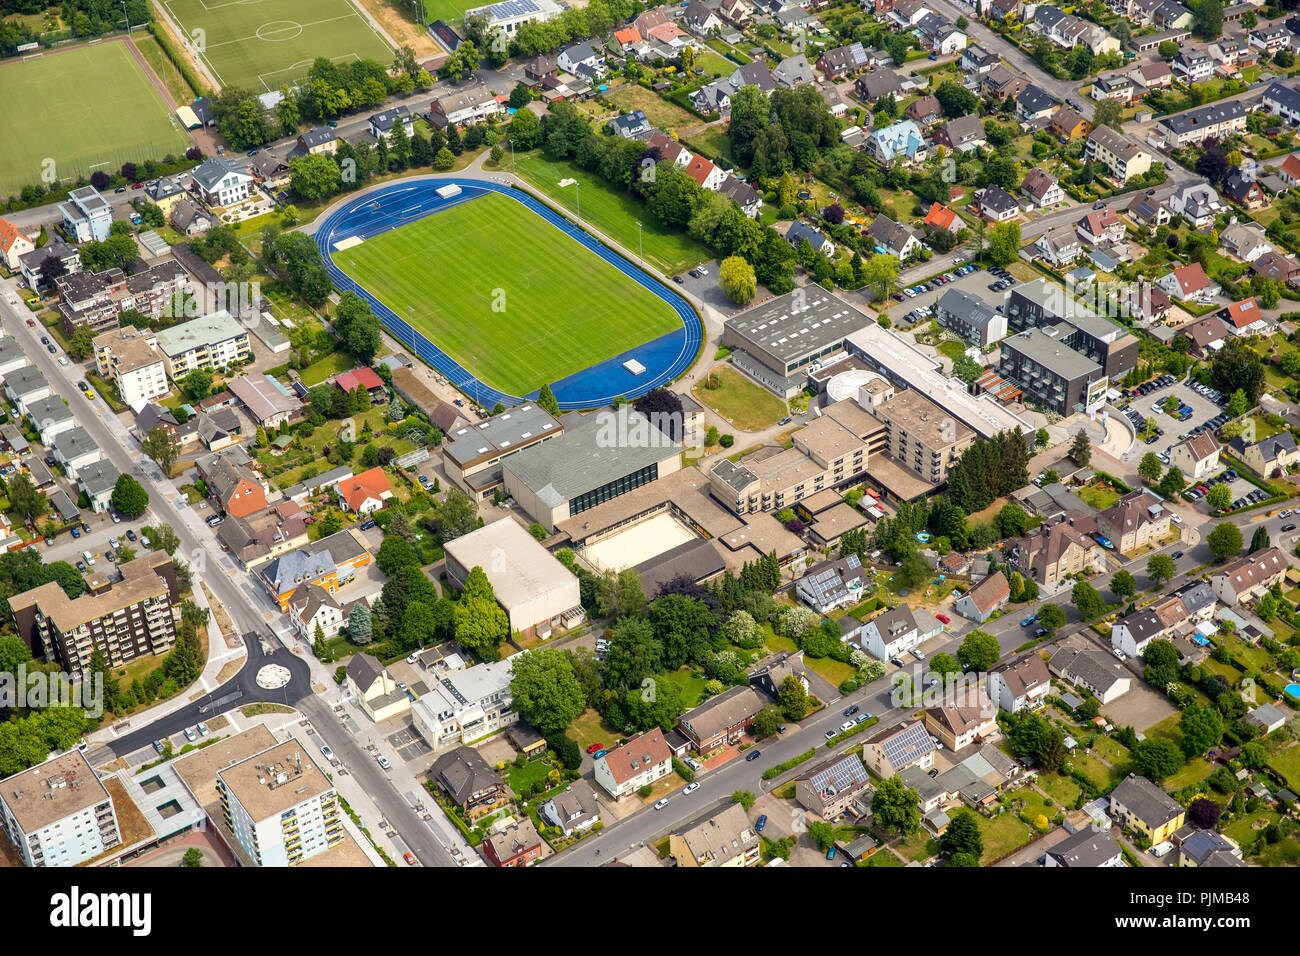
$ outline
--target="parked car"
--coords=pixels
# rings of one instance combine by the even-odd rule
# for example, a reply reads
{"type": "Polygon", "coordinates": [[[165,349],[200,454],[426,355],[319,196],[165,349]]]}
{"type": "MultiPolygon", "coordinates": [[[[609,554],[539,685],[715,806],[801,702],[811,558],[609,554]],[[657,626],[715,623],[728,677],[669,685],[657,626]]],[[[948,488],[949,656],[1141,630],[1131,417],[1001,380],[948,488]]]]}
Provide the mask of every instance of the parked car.
{"type": "Polygon", "coordinates": [[[853,705],[846,709],[843,715],[846,717],[850,717],[857,713],[860,709],[857,705],[853,705]]]}
{"type": "Polygon", "coordinates": [[[755,760],[761,755],[761,751],[757,750],[751,750],[746,756],[746,760],[747,762],[755,760]]]}
{"type": "Polygon", "coordinates": [[[153,746],[156,752],[160,755],[164,753],[165,748],[165,744],[163,740],[160,739],[153,742],[153,746]]]}
{"type": "Polygon", "coordinates": [[[936,619],[945,624],[950,624],[951,622],[949,617],[944,614],[940,613],[935,615],[936,619]]]}
{"type": "Polygon", "coordinates": [[[585,749],[588,754],[593,754],[598,751],[604,749],[603,743],[594,743],[585,749]]]}
{"type": "Polygon", "coordinates": [[[762,813],[756,822],[755,827],[756,831],[761,831],[765,828],[767,820],[767,815],[762,813]]]}
{"type": "Polygon", "coordinates": [[[654,810],[661,810],[668,805],[668,798],[664,797],[666,798],[662,798],[654,804],[654,810]]]}
{"type": "Polygon", "coordinates": [[[198,738],[197,732],[195,729],[186,727],[183,732],[186,739],[192,742],[198,738]]]}
{"type": "Polygon", "coordinates": [[[410,851],[406,851],[404,854],[404,858],[405,862],[409,865],[416,865],[417,859],[414,854],[410,851]]]}
{"type": "Polygon", "coordinates": [[[391,762],[382,754],[378,754],[375,759],[382,770],[391,771],[391,762]]]}
{"type": "Polygon", "coordinates": [[[201,737],[205,737],[211,732],[205,722],[201,722],[196,725],[196,729],[201,737]]]}
{"type": "Polygon", "coordinates": [[[837,731],[831,730],[824,733],[824,738],[827,740],[833,740],[837,735],[837,731]]]}

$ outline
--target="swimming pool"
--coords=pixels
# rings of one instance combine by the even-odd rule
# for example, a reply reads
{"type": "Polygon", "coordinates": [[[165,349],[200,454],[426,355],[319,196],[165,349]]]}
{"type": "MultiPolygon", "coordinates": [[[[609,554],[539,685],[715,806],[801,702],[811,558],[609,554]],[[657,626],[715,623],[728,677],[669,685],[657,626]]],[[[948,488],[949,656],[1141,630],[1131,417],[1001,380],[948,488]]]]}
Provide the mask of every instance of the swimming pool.
{"type": "Polygon", "coordinates": [[[1285,688],[1285,692],[1290,696],[1294,698],[1300,699],[1300,683],[1288,683],[1285,688]]]}

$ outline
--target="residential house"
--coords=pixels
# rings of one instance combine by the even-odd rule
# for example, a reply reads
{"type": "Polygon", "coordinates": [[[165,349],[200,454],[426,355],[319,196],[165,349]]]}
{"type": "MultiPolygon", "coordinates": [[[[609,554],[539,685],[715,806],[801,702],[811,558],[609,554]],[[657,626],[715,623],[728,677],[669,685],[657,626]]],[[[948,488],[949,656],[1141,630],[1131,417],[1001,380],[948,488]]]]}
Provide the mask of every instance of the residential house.
{"type": "Polygon", "coordinates": [[[1169,453],[1169,466],[1180,469],[1188,485],[1195,485],[1214,474],[1220,469],[1220,447],[1210,430],[1205,430],[1189,437],[1183,441],[1172,446],[1169,453]]]}
{"type": "Polygon", "coordinates": [[[1019,218],[1020,208],[1017,200],[996,184],[991,184],[976,194],[976,202],[980,215],[993,222],[1005,222],[1019,218]]]}
{"type": "Polygon", "coordinates": [[[1016,713],[1026,710],[1035,710],[1043,704],[1051,690],[1051,679],[1045,661],[1036,653],[1032,653],[1022,659],[996,667],[989,673],[987,687],[989,695],[1001,710],[1011,713],[1016,713]]]}
{"type": "Polygon", "coordinates": [[[753,686],[732,687],[679,717],[678,728],[689,741],[693,749],[702,754],[707,754],[725,745],[738,743],[749,728],[754,718],[768,702],[753,686]]]}
{"type": "Polygon", "coordinates": [[[817,230],[795,219],[790,223],[785,236],[786,240],[797,250],[804,240],[810,243],[814,251],[827,255],[833,255],[835,247],[833,242],[817,230]]]}
{"type": "Polygon", "coordinates": [[[905,117],[913,121],[923,129],[942,121],[942,109],[937,99],[933,96],[928,94],[920,97],[909,105],[904,112],[905,117]]]}
{"type": "Polygon", "coordinates": [[[1092,694],[1104,705],[1128,692],[1131,686],[1131,677],[1110,654],[1096,650],[1082,650],[1067,646],[1057,651],[1048,662],[1049,671],[1056,674],[1064,680],[1092,694]]]}
{"type": "Polygon", "coordinates": [[[1211,577],[1211,585],[1217,598],[1226,605],[1233,606],[1244,601],[1249,601],[1258,597],[1284,578],[1290,566],[1285,554],[1278,547],[1270,547],[1233,562],[1211,577]]]}
{"type": "MultiPolygon", "coordinates": [[[[903,655],[938,633],[941,628],[936,620],[933,627],[927,622],[924,626],[919,623],[911,608],[901,602],[864,623],[856,630],[859,646],[867,653],[879,660],[886,661],[903,655]]],[[[923,621],[928,618],[923,612],[923,621]]]]}
{"type": "Polygon", "coordinates": [[[394,496],[382,467],[377,466],[357,475],[350,476],[338,482],[339,502],[345,511],[359,515],[367,515],[384,507],[384,503],[394,496]]]}
{"type": "Polygon", "coordinates": [[[176,230],[187,237],[193,237],[207,232],[213,226],[213,220],[196,204],[186,199],[177,202],[172,206],[169,221],[176,230]]]}
{"type": "MultiPolygon", "coordinates": [[[[682,24],[693,33],[701,37],[706,37],[713,31],[720,30],[723,26],[723,22],[711,8],[701,0],[690,0],[681,18],[682,24]]],[[[561,62],[561,69],[565,68],[561,62]]]]}
{"type": "Polygon", "coordinates": [[[973,744],[981,743],[999,732],[996,717],[998,710],[979,682],[970,687],[958,682],[952,691],[945,690],[943,703],[926,709],[923,716],[924,725],[927,731],[951,751],[960,751],[973,744]]]}
{"type": "Polygon", "coordinates": [[[934,132],[934,143],[959,152],[967,152],[987,145],[983,123],[979,116],[973,114],[952,119],[937,127],[934,132]]]}
{"type": "Polygon", "coordinates": [[[665,740],[664,732],[657,728],[631,738],[625,743],[596,758],[594,766],[594,780],[613,798],[617,800],[634,792],[642,786],[652,785],[672,771],[672,752],[665,740]]]}
{"type": "Polygon", "coordinates": [[[326,126],[311,129],[300,134],[297,139],[295,148],[290,155],[294,158],[304,155],[336,155],[338,147],[338,136],[336,130],[326,126]]]}
{"type": "Polygon", "coordinates": [[[836,755],[812,767],[795,778],[795,798],[801,807],[816,814],[824,821],[832,821],[847,811],[853,802],[873,789],[866,769],[857,755],[852,753],[844,755],[836,755]]]}
{"type": "Polygon", "coordinates": [[[1102,74],[1094,81],[1091,92],[1091,97],[1098,101],[1113,99],[1125,106],[1141,97],[1143,91],[1128,74],[1116,72],[1108,74],[1102,74]]]}
{"type": "Polygon", "coordinates": [[[744,867],[757,866],[760,861],[761,840],[742,806],[732,803],[700,822],[679,833],[669,833],[669,853],[679,867],[744,867]]]}
{"type": "Polygon", "coordinates": [[[362,367],[339,374],[332,380],[332,384],[337,388],[351,395],[355,393],[357,389],[362,388],[366,389],[370,401],[377,404],[387,401],[387,387],[385,383],[373,369],[368,367],[362,367]]]}
{"type": "Polygon", "coordinates": [[[1061,104],[1060,100],[1037,85],[1029,84],[1015,99],[1015,117],[1020,124],[1042,124],[1048,122],[1061,104]]]}
{"type": "Polygon", "coordinates": [[[1233,454],[1258,475],[1269,478],[1280,477],[1300,463],[1300,450],[1292,433],[1288,430],[1256,442],[1248,442],[1241,436],[1234,437],[1229,444],[1233,454]]]}
{"type": "Polygon", "coordinates": [[[20,268],[20,257],[36,250],[34,242],[11,222],[7,219],[0,217],[0,259],[11,272],[17,272],[20,268]]]}
{"type": "Polygon", "coordinates": [[[1300,261],[1295,257],[1275,251],[1263,254],[1250,264],[1252,275],[1259,275],[1286,284],[1293,283],[1300,279],[1300,261]]]}
{"type": "Polygon", "coordinates": [[[1252,47],[1271,54],[1287,46],[1291,34],[1283,25],[1276,23],[1270,24],[1266,23],[1258,26],[1248,33],[1248,43],[1252,47]]]}
{"type": "Polygon", "coordinates": [[[1156,285],[1167,294],[1181,301],[1207,304],[1213,301],[1222,289],[1216,284],[1211,282],[1199,262],[1194,262],[1176,269],[1156,279],[1156,285]]]}
{"type": "Polygon", "coordinates": [[[438,757],[430,767],[428,777],[442,793],[464,812],[471,821],[494,811],[509,799],[509,789],[506,783],[477,751],[462,745],[438,757]]]}
{"type": "Polygon", "coordinates": [[[1126,866],[1120,844],[1110,832],[1097,830],[1091,827],[1086,827],[1050,848],[1044,856],[1044,866],[1052,868],[1108,868],[1126,866]]]}
{"type": "Polygon", "coordinates": [[[585,779],[579,777],[562,792],[557,794],[538,807],[538,814],[550,825],[559,828],[565,837],[588,830],[599,822],[599,810],[596,793],[591,784],[585,779]]]}
{"type": "Polygon", "coordinates": [[[702,189],[715,192],[719,190],[722,184],[729,174],[720,167],[701,156],[696,155],[692,157],[685,170],[688,176],[695,180],[702,189]]]}
{"type": "Polygon", "coordinates": [[[409,713],[411,699],[389,672],[372,654],[356,653],[345,669],[345,684],[349,694],[356,703],[371,720],[377,723],[409,713]]]}
{"type": "Polygon", "coordinates": [[[1192,48],[1180,50],[1171,64],[1175,77],[1185,84],[1201,83],[1209,79],[1214,71],[1214,62],[1207,50],[1192,48]]]}
{"type": "Polygon", "coordinates": [[[902,93],[902,85],[898,76],[893,70],[879,69],[874,69],[856,78],[854,85],[854,93],[860,100],[869,105],[876,103],[879,99],[890,95],[897,96],[902,93]]]}
{"type": "Polygon", "coordinates": [[[300,506],[290,501],[281,501],[260,512],[241,518],[229,518],[217,527],[217,537],[223,549],[228,551],[245,570],[251,571],[281,555],[302,547],[309,543],[305,511],[300,506]]]}
{"type": "Polygon", "coordinates": [[[1120,554],[1129,555],[1143,548],[1154,546],[1169,535],[1171,519],[1170,514],[1155,496],[1144,490],[1137,490],[1124,495],[1114,505],[1098,514],[1096,519],[1099,531],[1106,539],[1100,541],[1105,547],[1108,541],[1120,554]]]}
{"type": "Polygon", "coordinates": [[[199,459],[196,463],[199,474],[207,487],[209,496],[224,514],[236,517],[246,517],[267,507],[266,492],[264,481],[248,467],[237,463],[227,450],[199,459]]]}
{"type": "Polygon", "coordinates": [[[1287,723],[1288,716],[1271,703],[1265,703],[1246,713],[1245,721],[1259,728],[1262,734],[1268,734],[1280,729],[1287,723]]]}
{"type": "Polygon", "coordinates": [[[819,613],[824,614],[841,607],[850,607],[862,601],[865,584],[865,573],[857,555],[852,554],[821,562],[808,570],[796,583],[796,592],[801,600],[819,613]]]}
{"type": "Polygon", "coordinates": [[[970,44],[963,50],[959,63],[961,69],[966,73],[972,73],[977,75],[989,72],[1001,61],[998,55],[989,51],[979,44],[970,44]]]}
{"type": "Polygon", "coordinates": [[[780,86],[790,89],[807,84],[814,84],[816,79],[812,67],[803,53],[799,53],[782,60],[772,71],[773,80],[780,86]]]}
{"type": "Polygon", "coordinates": [[[1054,267],[1059,269],[1072,263],[1083,253],[1078,234],[1066,224],[1055,228],[1041,235],[1034,246],[1038,253],[1054,267]]]}
{"type": "Polygon", "coordinates": [[[1289,187],[1294,188],[1300,183],[1300,155],[1293,153],[1288,153],[1285,159],[1277,169],[1277,173],[1280,177],[1289,187]]]}
{"type": "Polygon", "coordinates": [[[1019,571],[1023,577],[1034,580],[1042,587],[1054,588],[1064,585],[1069,576],[1105,572],[1105,557],[1103,549],[1090,537],[1083,534],[1067,521],[1060,521],[1053,524],[1042,526],[1031,534],[1010,540],[1004,544],[1012,570],[1019,571]]]}
{"type": "Polygon", "coordinates": [[[895,725],[879,732],[864,742],[862,756],[863,763],[880,778],[889,778],[912,766],[927,769],[933,765],[936,748],[922,721],[913,721],[895,725]]]}
{"type": "Polygon", "coordinates": [[[1171,218],[1170,211],[1164,203],[1154,197],[1149,197],[1142,193],[1137,193],[1126,209],[1126,214],[1135,225],[1146,227],[1150,235],[1154,235],[1159,226],[1168,224],[1171,218]]]}
{"type": "Polygon", "coordinates": [[[1273,250],[1273,246],[1269,243],[1263,230],[1252,221],[1232,223],[1220,233],[1219,245],[1223,251],[1247,263],[1251,263],[1273,250]]]}
{"type": "Polygon", "coordinates": [[[92,186],[85,186],[72,190],[68,195],[68,200],[58,205],[65,233],[77,242],[97,241],[102,242],[108,240],[113,220],[111,204],[92,186]]]}
{"type": "Polygon", "coordinates": [[[1171,86],[1173,78],[1173,71],[1171,66],[1163,60],[1155,60],[1134,65],[1130,70],[1129,75],[1135,82],[1148,91],[1164,89],[1171,86]]]}
{"type": "Polygon", "coordinates": [[[599,77],[605,75],[608,71],[603,58],[593,43],[586,40],[561,49],[557,57],[557,65],[560,71],[578,76],[580,71],[589,72],[599,77]]]}
{"type": "Polygon", "coordinates": [[[1033,206],[1039,210],[1043,210],[1065,201],[1065,194],[1056,179],[1037,166],[1027,173],[1020,186],[1021,192],[1031,200],[1033,206]]]}
{"type": "Polygon", "coordinates": [[[988,347],[1001,340],[1007,334],[1007,324],[1005,315],[990,306],[981,298],[956,288],[948,288],[936,304],[935,319],[941,327],[953,332],[969,343],[981,347],[988,347]]]}
{"type": "Polygon", "coordinates": [[[28,288],[34,291],[43,292],[47,290],[53,280],[47,279],[44,274],[45,263],[52,259],[60,263],[63,267],[62,277],[71,274],[80,273],[82,269],[79,252],[76,246],[57,240],[25,254],[19,256],[19,269],[28,288]]]}
{"type": "Polygon", "coordinates": [[[719,193],[734,201],[746,217],[752,219],[756,218],[762,208],[762,199],[758,191],[747,183],[739,179],[733,174],[728,173],[718,190],[719,193]]]}
{"type": "Polygon", "coordinates": [[[979,80],[980,91],[982,95],[1000,102],[1004,101],[1007,96],[1017,97],[1029,84],[1029,80],[1023,76],[1013,72],[1006,66],[999,64],[986,73],[980,75],[979,80]]]}
{"type": "Polygon", "coordinates": [[[945,231],[956,235],[965,225],[955,211],[935,201],[921,224],[932,231],[945,231]]]}
{"type": "Polygon", "coordinates": [[[881,213],[873,221],[868,230],[868,235],[873,241],[876,254],[888,254],[896,256],[902,262],[921,250],[921,243],[911,229],[898,223],[881,213]]]}
{"type": "Polygon", "coordinates": [[[1239,100],[1223,100],[1162,118],[1157,125],[1157,132],[1164,137],[1168,147],[1182,147],[1199,144],[1210,138],[1221,139],[1245,130],[1245,108],[1239,100]]]}
{"type": "Polygon", "coordinates": [[[1224,321],[1230,330],[1239,336],[1246,336],[1265,333],[1274,326],[1272,320],[1266,319],[1256,299],[1254,297],[1233,304],[1219,311],[1216,315],[1224,321]]]}
{"type": "Polygon", "coordinates": [[[1279,82],[1274,82],[1267,87],[1262,97],[1262,105],[1266,111],[1273,113],[1292,125],[1300,124],[1300,92],[1279,82]]]}
{"type": "Polygon", "coordinates": [[[1184,217],[1192,227],[1199,231],[1203,231],[1214,222],[1217,216],[1229,211],[1228,207],[1223,203],[1214,189],[1206,181],[1198,181],[1178,187],[1170,197],[1169,201],[1171,212],[1184,217]]]}
{"type": "Polygon", "coordinates": [[[289,603],[289,621],[297,636],[310,645],[316,640],[318,627],[326,641],[336,637],[346,620],[342,607],[331,594],[317,584],[310,584],[295,592],[289,603]]]}
{"type": "Polygon", "coordinates": [[[609,120],[606,125],[607,131],[614,135],[627,139],[637,138],[650,131],[651,126],[643,110],[635,110],[609,120]]]}
{"type": "Polygon", "coordinates": [[[971,620],[981,624],[987,621],[992,614],[1006,605],[1009,600],[1009,584],[1005,576],[999,571],[983,579],[958,599],[953,606],[955,612],[971,620]]]}
{"type": "Polygon", "coordinates": [[[480,87],[463,91],[457,91],[432,101],[428,115],[431,124],[441,131],[445,131],[449,126],[462,126],[480,122],[490,117],[504,112],[504,107],[489,90],[480,87]]]}
{"type": "Polygon", "coordinates": [[[1254,179],[1246,176],[1239,167],[1234,166],[1229,171],[1222,184],[1223,194],[1233,201],[1250,210],[1255,210],[1263,207],[1267,200],[1264,191],[1254,179]]]}
{"type": "Polygon", "coordinates": [[[1149,845],[1156,845],[1169,839],[1185,822],[1186,809],[1166,792],[1144,777],[1131,774],[1111,792],[1109,811],[1112,817],[1124,827],[1130,827],[1140,832],[1149,845]]]}
{"type": "Polygon", "coordinates": [[[920,129],[914,121],[905,119],[896,122],[887,127],[872,130],[868,137],[865,152],[882,164],[887,164],[897,159],[909,161],[921,161],[926,157],[925,143],[920,129]]]}
{"type": "Polygon", "coordinates": [[[1092,129],[1092,124],[1080,113],[1066,106],[1058,108],[1052,116],[1048,131],[1062,142],[1068,142],[1077,137],[1087,137],[1092,129]]]}
{"type": "Polygon", "coordinates": [[[1183,327],[1180,332],[1191,340],[1190,354],[1199,359],[1206,359],[1221,348],[1225,342],[1228,334],[1227,328],[1222,320],[1215,316],[1207,316],[1199,321],[1183,327]]]}
{"type": "Polygon", "coordinates": [[[1125,236],[1125,227],[1112,208],[1106,207],[1102,209],[1090,211],[1077,222],[1075,227],[1080,238],[1094,246],[1106,245],[1120,242],[1125,236]]]}
{"type": "Polygon", "coordinates": [[[824,51],[817,61],[817,69],[829,80],[837,80],[856,75],[869,67],[870,63],[867,53],[862,44],[856,42],[824,51]]]}
{"type": "Polygon", "coordinates": [[[227,207],[243,202],[253,197],[256,191],[256,180],[239,161],[229,157],[209,157],[191,172],[191,190],[198,192],[207,204],[214,207],[227,207]]]}
{"type": "Polygon", "coordinates": [[[510,822],[496,825],[483,839],[481,850],[488,863],[493,866],[518,868],[529,866],[542,856],[542,841],[530,818],[526,815],[510,819],[510,822]]]}

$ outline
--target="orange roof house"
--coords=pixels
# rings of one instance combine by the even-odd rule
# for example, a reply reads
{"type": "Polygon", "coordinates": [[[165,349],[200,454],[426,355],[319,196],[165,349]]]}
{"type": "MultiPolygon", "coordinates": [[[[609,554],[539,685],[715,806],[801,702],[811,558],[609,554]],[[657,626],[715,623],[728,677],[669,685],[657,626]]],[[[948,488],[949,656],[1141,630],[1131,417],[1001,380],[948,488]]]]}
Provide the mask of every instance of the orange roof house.
{"type": "Polygon", "coordinates": [[[0,256],[11,271],[16,271],[20,267],[19,258],[35,250],[35,244],[25,235],[8,219],[0,218],[0,256]]]}
{"type": "Polygon", "coordinates": [[[389,482],[381,467],[375,467],[361,474],[345,478],[338,483],[340,499],[346,509],[359,515],[363,515],[380,509],[384,506],[384,502],[393,496],[389,482]]]}
{"type": "Polygon", "coordinates": [[[922,223],[929,228],[955,233],[962,227],[957,213],[935,201],[922,223]]]}
{"type": "Polygon", "coordinates": [[[634,26],[614,31],[614,39],[621,49],[625,48],[633,44],[640,42],[642,38],[637,28],[634,26]]]}

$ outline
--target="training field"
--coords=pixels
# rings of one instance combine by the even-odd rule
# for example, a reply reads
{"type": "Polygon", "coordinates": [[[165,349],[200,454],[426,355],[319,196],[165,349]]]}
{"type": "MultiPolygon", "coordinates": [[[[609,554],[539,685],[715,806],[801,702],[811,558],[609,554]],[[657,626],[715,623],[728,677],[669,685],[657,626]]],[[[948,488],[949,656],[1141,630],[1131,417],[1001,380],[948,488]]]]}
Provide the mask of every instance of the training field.
{"type": "Polygon", "coordinates": [[[9,195],[24,185],[50,181],[42,175],[48,160],[53,160],[53,175],[64,182],[100,169],[114,173],[123,163],[183,152],[192,144],[123,42],[112,41],[24,60],[15,58],[0,65],[0,195],[9,195]]]}
{"type": "Polygon", "coordinates": [[[316,57],[327,57],[337,62],[367,58],[388,66],[394,52],[349,0],[163,0],[163,4],[222,86],[235,86],[259,93],[272,91],[304,74],[316,57]]]}
{"type": "Polygon", "coordinates": [[[486,384],[514,396],[526,394],[682,327],[680,318],[668,304],[513,199],[490,193],[385,233],[332,256],[336,265],[486,384]]]}

